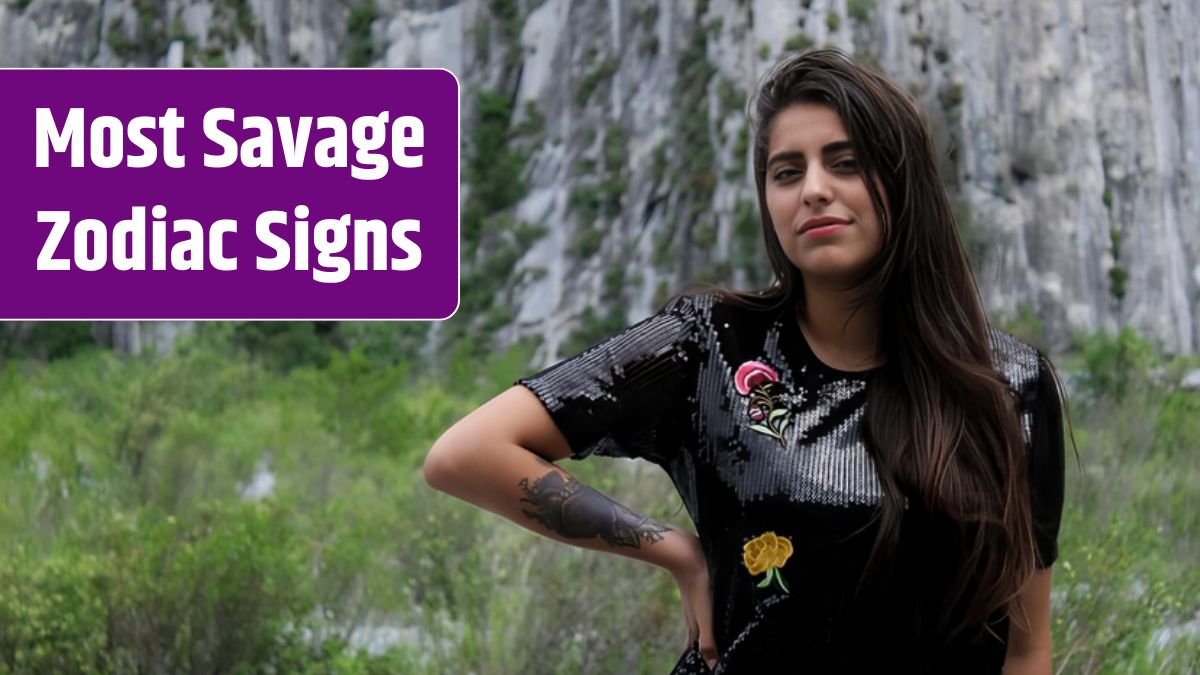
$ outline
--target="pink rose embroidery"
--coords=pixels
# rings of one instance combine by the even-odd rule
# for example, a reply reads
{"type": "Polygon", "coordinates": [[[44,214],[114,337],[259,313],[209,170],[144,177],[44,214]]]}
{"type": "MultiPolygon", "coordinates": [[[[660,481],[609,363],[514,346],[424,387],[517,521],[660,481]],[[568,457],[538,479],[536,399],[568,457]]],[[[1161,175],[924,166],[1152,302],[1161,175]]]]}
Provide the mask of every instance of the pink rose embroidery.
{"type": "Polygon", "coordinates": [[[768,365],[759,361],[748,361],[740,366],[735,375],[735,385],[740,395],[748,395],[753,387],[765,382],[778,382],[779,378],[776,372],[768,365]]]}
{"type": "Polygon", "coordinates": [[[739,366],[735,374],[735,386],[739,394],[748,397],[747,414],[751,422],[749,427],[757,432],[772,436],[783,443],[783,432],[790,422],[789,411],[781,399],[784,389],[775,370],[767,364],[760,361],[748,361],[739,366]]]}

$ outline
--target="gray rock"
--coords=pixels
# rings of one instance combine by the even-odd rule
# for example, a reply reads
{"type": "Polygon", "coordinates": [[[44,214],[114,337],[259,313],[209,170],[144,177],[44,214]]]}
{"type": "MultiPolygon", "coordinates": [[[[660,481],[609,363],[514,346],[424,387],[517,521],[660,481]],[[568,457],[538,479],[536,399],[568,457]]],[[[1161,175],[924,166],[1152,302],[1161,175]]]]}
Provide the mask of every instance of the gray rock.
{"type": "Polygon", "coordinates": [[[1186,390],[1195,391],[1200,391],[1200,369],[1196,369],[1187,373],[1180,382],[1180,387],[1186,390]]]}
{"type": "MultiPolygon", "coordinates": [[[[546,0],[517,3],[524,15],[518,30],[507,30],[482,1],[401,0],[380,5],[369,35],[377,66],[442,67],[453,71],[462,83],[464,159],[477,89],[497,89],[513,96],[518,125],[530,103],[545,117],[545,132],[531,143],[525,174],[530,189],[514,213],[550,230],[517,263],[500,300],[514,308],[515,322],[494,335],[498,347],[526,334],[543,337],[542,360],[555,359],[584,309],[614,310],[631,322],[651,312],[662,282],[672,292],[703,271],[728,265],[728,275],[707,280],[746,285],[762,261],[735,254],[734,227],[738,204],[756,200],[736,139],[745,121],[740,99],[790,40],[842,46],[864,61],[875,60],[924,107],[945,161],[944,172],[970,221],[963,225],[984,249],[977,277],[988,310],[1012,314],[1031,307],[1044,323],[1053,350],[1064,348],[1071,333],[1131,326],[1169,353],[1186,354],[1200,350],[1200,115],[1200,8],[1194,3],[1097,0],[1044,3],[1001,0],[877,2],[864,22],[842,13],[835,27],[825,17],[847,6],[836,0],[810,2],[711,0],[704,16],[694,16],[698,3],[546,0]],[[582,219],[569,198],[575,188],[596,183],[610,132],[624,137],[614,171],[625,183],[616,212],[596,220],[605,236],[596,253],[582,261],[572,251],[582,219]],[[686,151],[675,133],[680,115],[703,115],[716,181],[712,190],[688,190],[655,167],[656,150],[666,146],[668,168],[679,166],[686,151]],[[713,76],[702,96],[681,109],[675,95],[682,62],[699,31],[713,76]],[[628,270],[620,297],[610,298],[603,278],[614,265],[628,270]],[[1115,266],[1127,276],[1120,299],[1109,278],[1115,266]],[[581,83],[593,79],[591,95],[580,101],[581,83]],[[675,260],[655,265],[666,249],[675,260]]],[[[309,0],[251,0],[252,32],[239,28],[228,4],[211,0],[168,2],[164,32],[178,24],[195,40],[196,55],[213,49],[234,66],[339,66],[347,52],[347,5],[309,0]]],[[[37,0],[0,4],[0,66],[121,65],[106,39],[118,17],[130,36],[139,20],[131,0],[37,0]]],[[[175,46],[164,63],[189,58],[175,46]]]]}

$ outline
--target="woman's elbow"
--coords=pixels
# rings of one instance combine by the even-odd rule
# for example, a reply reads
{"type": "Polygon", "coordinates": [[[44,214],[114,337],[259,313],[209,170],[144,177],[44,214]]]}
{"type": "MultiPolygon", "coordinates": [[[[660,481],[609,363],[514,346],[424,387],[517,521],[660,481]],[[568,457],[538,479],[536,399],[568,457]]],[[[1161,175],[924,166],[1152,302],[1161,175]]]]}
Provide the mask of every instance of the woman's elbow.
{"type": "Polygon", "coordinates": [[[431,488],[446,493],[452,484],[456,469],[456,463],[454,454],[443,436],[432,446],[423,463],[423,473],[425,481],[431,488]]]}

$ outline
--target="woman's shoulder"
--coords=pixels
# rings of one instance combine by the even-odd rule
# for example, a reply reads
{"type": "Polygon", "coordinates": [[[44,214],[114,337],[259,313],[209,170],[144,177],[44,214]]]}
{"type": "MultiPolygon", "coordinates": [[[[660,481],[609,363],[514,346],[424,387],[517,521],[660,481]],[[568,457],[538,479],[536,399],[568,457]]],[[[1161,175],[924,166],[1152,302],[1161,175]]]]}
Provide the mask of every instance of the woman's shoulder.
{"type": "Polygon", "coordinates": [[[673,313],[692,319],[700,325],[710,327],[732,325],[748,327],[761,322],[769,322],[777,319],[781,310],[777,305],[773,307],[753,294],[719,290],[708,290],[677,295],[665,304],[664,311],[673,313]]]}
{"type": "Polygon", "coordinates": [[[1036,385],[1041,374],[1043,355],[1039,349],[1003,330],[991,326],[989,336],[994,370],[1003,377],[1016,391],[1027,391],[1036,385]]]}

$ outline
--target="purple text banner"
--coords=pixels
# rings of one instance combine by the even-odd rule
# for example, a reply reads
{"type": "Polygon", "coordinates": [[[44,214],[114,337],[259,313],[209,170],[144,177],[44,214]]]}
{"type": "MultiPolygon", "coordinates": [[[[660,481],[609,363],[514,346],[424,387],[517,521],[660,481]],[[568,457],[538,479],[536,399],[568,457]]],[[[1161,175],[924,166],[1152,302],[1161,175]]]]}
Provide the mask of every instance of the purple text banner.
{"type": "Polygon", "coordinates": [[[7,99],[0,110],[0,319],[414,319],[439,320],[453,315],[459,298],[459,87],[450,71],[394,69],[270,70],[71,70],[0,70],[0,89],[7,99]]]}

